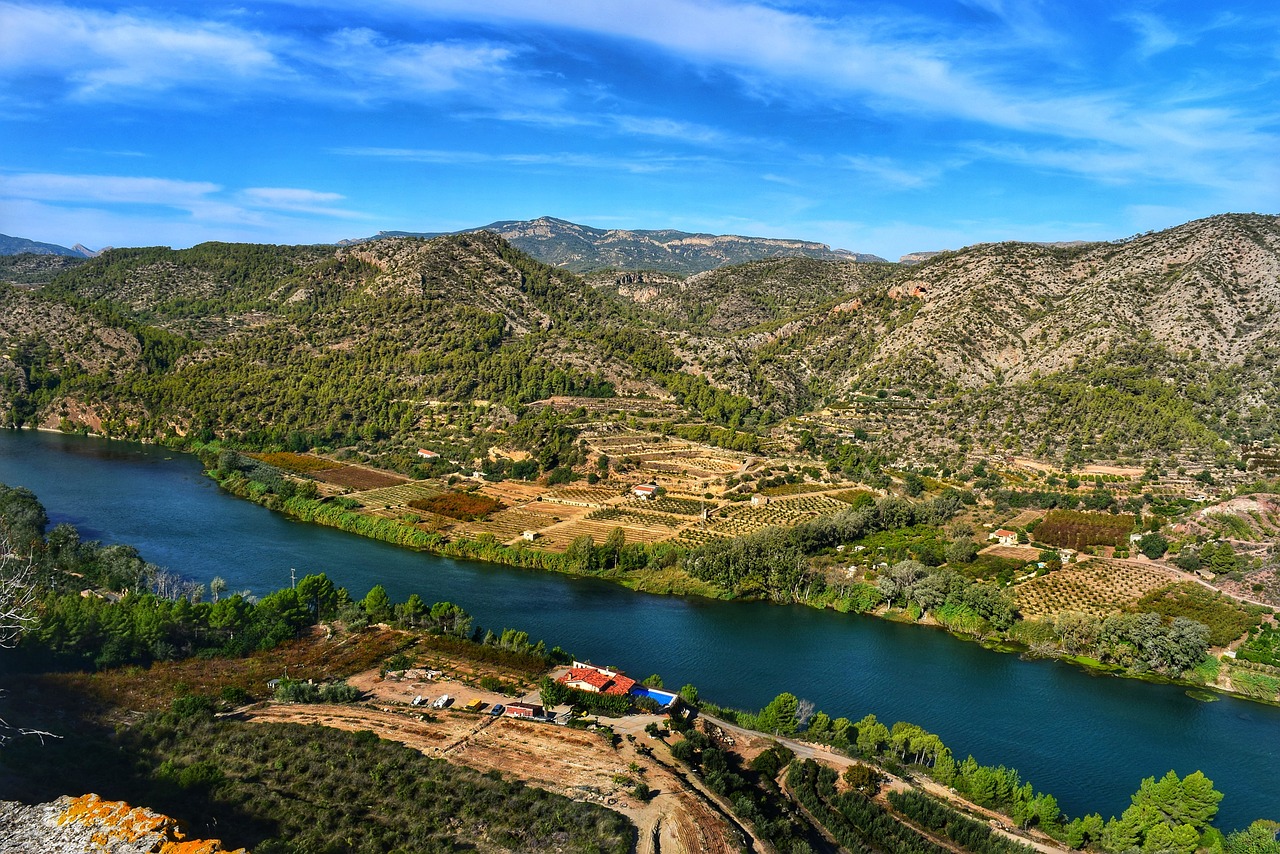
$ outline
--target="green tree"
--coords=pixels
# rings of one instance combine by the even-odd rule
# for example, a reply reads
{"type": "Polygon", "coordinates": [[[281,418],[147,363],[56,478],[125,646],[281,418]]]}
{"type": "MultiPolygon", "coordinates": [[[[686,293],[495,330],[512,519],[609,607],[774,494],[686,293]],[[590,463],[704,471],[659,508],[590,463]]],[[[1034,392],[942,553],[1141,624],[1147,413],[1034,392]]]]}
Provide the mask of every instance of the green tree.
{"type": "Polygon", "coordinates": [[[392,605],[384,585],[379,584],[374,586],[365,597],[362,603],[363,609],[372,622],[384,622],[392,618],[392,605]]]}
{"type": "Polygon", "coordinates": [[[299,597],[309,608],[317,620],[322,620],[331,616],[336,612],[337,604],[337,589],[324,573],[306,575],[298,582],[297,587],[299,597]]]}
{"type": "Polygon", "coordinates": [[[1158,533],[1147,533],[1141,537],[1138,543],[1139,550],[1147,557],[1152,560],[1156,560],[1164,555],[1168,548],[1168,541],[1164,536],[1158,533]]]}
{"type": "Polygon", "coordinates": [[[789,692],[782,692],[757,715],[757,727],[760,731],[783,735],[795,735],[798,723],[797,714],[800,708],[799,698],[789,692]]]}

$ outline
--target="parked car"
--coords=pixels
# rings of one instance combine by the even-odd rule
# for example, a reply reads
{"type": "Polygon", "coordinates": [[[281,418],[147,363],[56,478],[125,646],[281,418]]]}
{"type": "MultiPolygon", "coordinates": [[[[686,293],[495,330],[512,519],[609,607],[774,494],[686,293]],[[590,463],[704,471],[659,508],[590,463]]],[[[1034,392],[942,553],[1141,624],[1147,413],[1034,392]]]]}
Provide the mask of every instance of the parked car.
{"type": "Polygon", "coordinates": [[[501,716],[505,710],[505,706],[499,704],[495,704],[490,711],[491,716],[501,716]]]}

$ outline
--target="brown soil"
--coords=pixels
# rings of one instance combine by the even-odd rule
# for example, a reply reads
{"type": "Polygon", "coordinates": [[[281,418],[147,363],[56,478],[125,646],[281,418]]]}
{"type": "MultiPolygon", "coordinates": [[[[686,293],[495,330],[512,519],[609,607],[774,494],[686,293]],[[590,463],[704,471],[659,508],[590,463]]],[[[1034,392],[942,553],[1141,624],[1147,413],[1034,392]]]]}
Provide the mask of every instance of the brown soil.
{"type": "Polygon", "coordinates": [[[245,712],[249,720],[323,725],[346,730],[369,730],[429,755],[485,771],[494,770],[575,799],[601,803],[626,815],[639,829],[638,852],[728,852],[740,850],[740,834],[715,803],[673,767],[668,755],[663,762],[645,752],[666,753],[665,747],[645,736],[612,739],[604,734],[515,719],[449,710],[429,712],[390,706],[274,705],[245,712]],[[657,793],[647,804],[632,795],[630,780],[643,780],[657,793]]]}

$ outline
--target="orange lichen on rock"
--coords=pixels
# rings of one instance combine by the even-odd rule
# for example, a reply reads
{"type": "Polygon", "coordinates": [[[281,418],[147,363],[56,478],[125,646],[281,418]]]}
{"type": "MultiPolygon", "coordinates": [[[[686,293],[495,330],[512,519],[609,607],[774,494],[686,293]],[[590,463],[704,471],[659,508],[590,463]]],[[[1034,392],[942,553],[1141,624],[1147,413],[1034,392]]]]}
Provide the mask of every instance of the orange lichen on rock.
{"type": "Polygon", "coordinates": [[[58,802],[64,807],[57,821],[58,825],[77,824],[90,830],[92,842],[104,849],[124,843],[136,846],[136,850],[164,854],[248,854],[243,848],[231,853],[222,848],[220,840],[188,840],[178,821],[145,808],[133,807],[123,802],[107,801],[93,793],[73,798],[65,797],[58,802]]]}

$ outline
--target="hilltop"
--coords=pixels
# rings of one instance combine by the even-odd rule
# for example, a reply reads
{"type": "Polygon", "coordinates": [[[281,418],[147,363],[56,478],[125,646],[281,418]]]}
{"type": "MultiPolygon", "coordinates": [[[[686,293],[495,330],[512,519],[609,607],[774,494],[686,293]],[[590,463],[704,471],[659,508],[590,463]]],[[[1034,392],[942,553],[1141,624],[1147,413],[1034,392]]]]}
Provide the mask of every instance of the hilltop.
{"type": "MultiPolygon", "coordinates": [[[[802,258],[766,259],[686,276],[655,272],[602,272],[584,278],[533,259],[499,235],[485,231],[434,238],[391,237],[339,247],[208,244],[178,251],[161,248],[113,250],[61,274],[35,294],[9,291],[0,325],[8,420],[54,424],[85,407],[95,414],[84,424],[136,435],[201,432],[248,437],[251,445],[282,441],[340,447],[361,440],[406,445],[449,422],[440,406],[490,402],[465,444],[525,417],[520,407],[548,398],[645,400],[614,407],[796,443],[805,430],[860,444],[899,462],[957,470],[977,453],[1025,454],[1066,467],[1090,461],[1143,465],[1153,459],[1243,460],[1274,436],[1280,396],[1280,217],[1226,214],[1124,241],[1057,246],[1028,243],[987,244],[940,254],[915,265],[802,258]],[[95,376],[133,376],[131,382],[103,384],[95,376]]],[[[535,454],[546,437],[526,440],[535,454]]]]}
{"type": "MultiPolygon", "coordinates": [[[[529,221],[501,221],[451,234],[465,234],[487,231],[497,234],[513,246],[546,264],[580,273],[609,269],[624,270],[653,270],[681,276],[691,275],[725,266],[768,258],[792,257],[873,262],[885,260],[876,256],[831,248],[824,244],[801,240],[690,233],[671,229],[653,230],[602,229],[545,216],[529,221]]],[[[342,242],[348,244],[398,237],[439,237],[444,233],[420,233],[388,231],[374,237],[342,242]]]]}
{"type": "Polygon", "coordinates": [[[99,254],[79,244],[70,249],[59,245],[39,242],[24,238],[0,234],[0,255],[17,255],[21,254],[44,255],[51,255],[71,257],[93,257],[99,254]]]}

